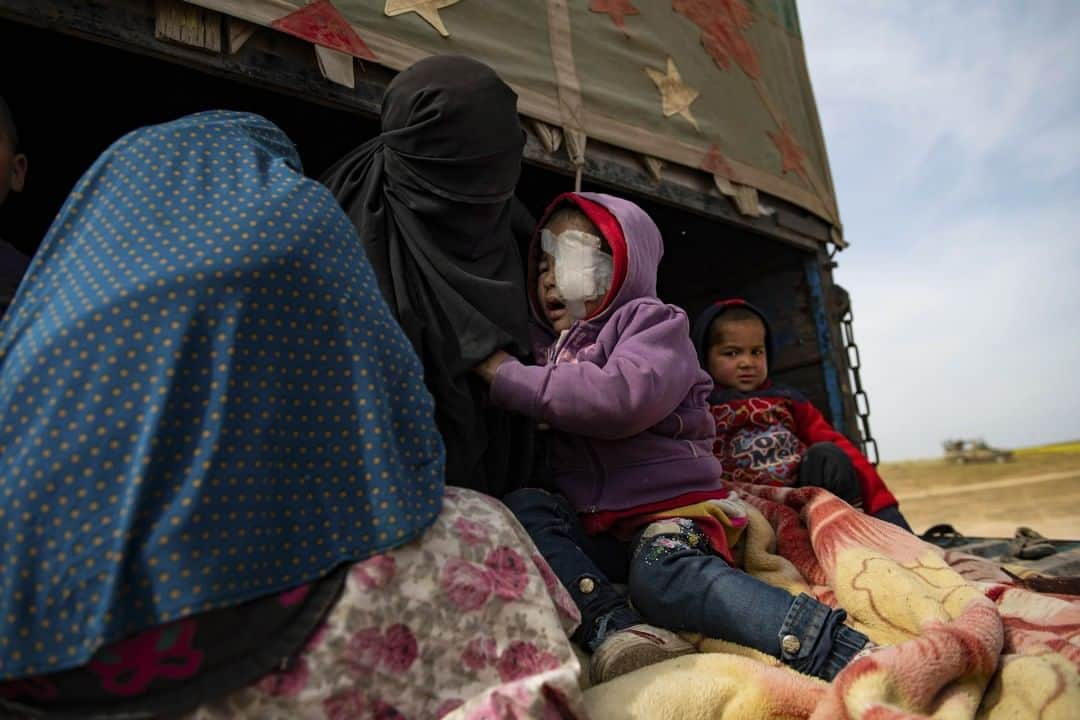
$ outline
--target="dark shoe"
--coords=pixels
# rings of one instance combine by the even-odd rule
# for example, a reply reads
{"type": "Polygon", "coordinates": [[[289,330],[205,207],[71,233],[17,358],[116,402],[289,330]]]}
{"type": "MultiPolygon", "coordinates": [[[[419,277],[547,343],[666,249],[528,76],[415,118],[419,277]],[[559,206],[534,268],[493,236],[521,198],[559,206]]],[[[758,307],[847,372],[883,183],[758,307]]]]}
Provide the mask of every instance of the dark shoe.
{"type": "Polygon", "coordinates": [[[1056,549],[1044,536],[1027,527],[1018,527],[1010,546],[1010,554],[1020,559],[1029,560],[1035,560],[1043,558],[1055,553],[1056,549]]]}

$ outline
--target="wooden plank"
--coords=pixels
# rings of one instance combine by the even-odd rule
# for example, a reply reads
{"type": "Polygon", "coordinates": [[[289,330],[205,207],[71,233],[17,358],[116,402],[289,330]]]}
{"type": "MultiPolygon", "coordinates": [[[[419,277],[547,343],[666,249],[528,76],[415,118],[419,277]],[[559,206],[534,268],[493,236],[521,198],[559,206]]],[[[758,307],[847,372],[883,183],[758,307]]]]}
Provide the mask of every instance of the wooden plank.
{"type": "Polygon", "coordinates": [[[219,13],[177,0],[155,0],[155,38],[175,42],[213,52],[220,52],[222,45],[222,17],[219,13]]]}

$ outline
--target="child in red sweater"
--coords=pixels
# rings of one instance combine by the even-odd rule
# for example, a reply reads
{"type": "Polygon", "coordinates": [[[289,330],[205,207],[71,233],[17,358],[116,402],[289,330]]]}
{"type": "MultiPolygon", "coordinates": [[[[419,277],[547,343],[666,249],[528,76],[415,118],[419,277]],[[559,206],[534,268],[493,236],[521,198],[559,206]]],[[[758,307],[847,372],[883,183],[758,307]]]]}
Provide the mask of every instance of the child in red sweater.
{"type": "Polygon", "coordinates": [[[855,507],[910,531],[910,527],[898,508],[898,503],[867,458],[825,420],[818,410],[798,390],[771,382],[768,376],[772,348],[769,322],[759,309],[739,298],[715,303],[700,314],[693,331],[702,364],[714,379],[715,387],[709,401],[718,431],[714,451],[723,464],[725,479],[752,483],[823,487],[855,507]]]}

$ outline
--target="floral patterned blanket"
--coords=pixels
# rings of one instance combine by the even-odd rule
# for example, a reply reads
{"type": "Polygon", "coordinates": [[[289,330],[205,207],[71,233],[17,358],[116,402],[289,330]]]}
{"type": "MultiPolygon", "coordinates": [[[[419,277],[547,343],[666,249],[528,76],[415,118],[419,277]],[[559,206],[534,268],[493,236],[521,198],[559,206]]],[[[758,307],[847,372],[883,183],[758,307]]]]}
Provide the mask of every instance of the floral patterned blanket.
{"type": "Polygon", "coordinates": [[[521,527],[502,504],[478,493],[449,487],[439,519],[420,539],[350,567],[342,594],[301,652],[257,683],[195,710],[187,720],[306,718],[321,720],[442,718],[476,720],[583,718],[829,718],[1080,718],[1080,598],[1029,591],[1028,583],[975,556],[948,552],[854,510],[824,490],[737,485],[752,512],[736,558],[750,572],[775,585],[847,608],[853,624],[885,647],[851,664],[830,685],[797,673],[754,651],[709,638],[693,637],[702,652],[651,666],[583,692],[579,684],[581,665],[567,638],[580,620],[575,606],[521,527]]]}
{"type": "Polygon", "coordinates": [[[989,561],[943,550],[893,526],[858,512],[822,489],[734,485],[754,510],[740,550],[745,569],[770,583],[848,609],[852,624],[885,647],[848,665],[831,685],[799,674],[754,651],[711,639],[694,638],[703,652],[651,666],[586,691],[586,707],[592,718],[717,718],[862,718],[866,719],[931,718],[1080,718],[1080,597],[1033,592],[989,561]]]}
{"type": "Polygon", "coordinates": [[[523,529],[501,503],[478,493],[448,486],[440,518],[420,539],[355,565],[350,571],[344,592],[302,653],[256,684],[196,710],[188,720],[222,720],[229,718],[347,720],[374,718],[381,720],[448,718],[455,720],[499,720],[513,718],[584,718],[578,678],[581,667],[567,638],[581,619],[575,606],[523,529]]]}

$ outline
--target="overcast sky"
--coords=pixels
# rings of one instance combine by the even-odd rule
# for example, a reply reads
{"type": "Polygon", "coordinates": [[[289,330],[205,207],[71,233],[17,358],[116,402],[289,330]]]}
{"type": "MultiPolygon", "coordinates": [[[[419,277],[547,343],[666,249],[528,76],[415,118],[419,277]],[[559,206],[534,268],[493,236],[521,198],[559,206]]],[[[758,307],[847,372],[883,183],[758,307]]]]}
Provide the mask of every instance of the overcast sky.
{"type": "Polygon", "coordinates": [[[982,436],[993,445],[1013,447],[1080,438],[1080,73],[1080,1],[1039,2],[801,0],[799,9],[808,61],[850,248],[839,255],[836,277],[851,293],[874,432],[885,460],[938,456],[945,437],[982,436]]]}

